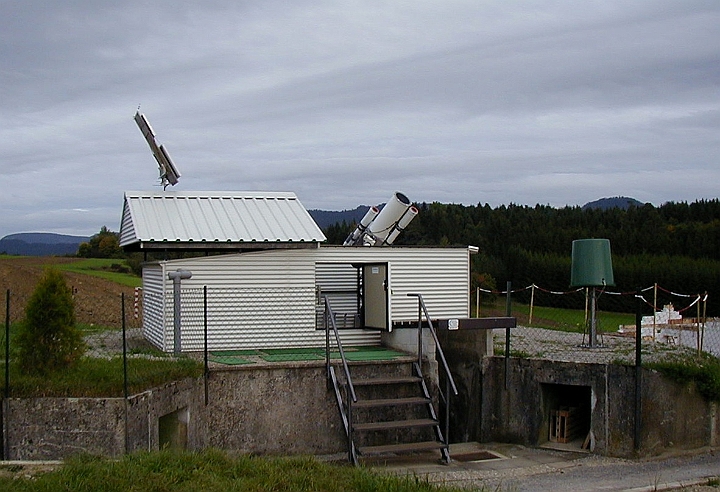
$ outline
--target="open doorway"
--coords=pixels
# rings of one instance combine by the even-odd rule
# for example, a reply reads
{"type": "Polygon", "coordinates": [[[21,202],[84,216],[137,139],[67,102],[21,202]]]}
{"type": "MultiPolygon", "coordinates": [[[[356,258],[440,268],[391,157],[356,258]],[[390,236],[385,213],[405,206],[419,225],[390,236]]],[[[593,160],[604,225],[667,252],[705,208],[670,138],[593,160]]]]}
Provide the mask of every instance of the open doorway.
{"type": "Polygon", "coordinates": [[[315,272],[316,276],[316,288],[318,295],[318,308],[317,329],[324,329],[322,298],[327,297],[335,314],[335,320],[337,328],[358,328],[391,331],[390,297],[390,268],[387,262],[381,263],[317,263],[315,272]]]}
{"type": "Polygon", "coordinates": [[[189,410],[185,407],[160,417],[158,422],[159,440],[159,448],[162,449],[168,448],[178,450],[186,450],[188,443],[188,434],[189,410]]]}
{"type": "Polygon", "coordinates": [[[538,442],[543,446],[577,450],[589,450],[591,442],[590,430],[591,426],[591,408],[592,388],[588,386],[553,384],[542,384],[543,418],[538,442]]]}

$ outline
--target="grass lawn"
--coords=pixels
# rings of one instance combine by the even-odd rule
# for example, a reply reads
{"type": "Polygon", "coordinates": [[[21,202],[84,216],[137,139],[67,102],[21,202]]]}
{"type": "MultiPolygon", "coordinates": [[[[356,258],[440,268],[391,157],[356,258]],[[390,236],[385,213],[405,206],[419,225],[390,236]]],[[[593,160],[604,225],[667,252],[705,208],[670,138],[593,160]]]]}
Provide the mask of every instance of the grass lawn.
{"type": "Polygon", "coordinates": [[[310,491],[387,492],[458,491],[462,489],[433,485],[418,477],[399,477],[381,474],[370,469],[324,463],[311,457],[269,458],[246,456],[232,457],[218,450],[207,450],[195,453],[165,450],[127,455],[118,460],[81,456],[69,460],[58,469],[28,478],[20,472],[17,477],[0,478],[0,489],[11,492],[20,491],[48,491],[71,490],[75,492],[92,491],[202,491],[212,492],[241,491],[278,491],[301,492],[310,491]]]}
{"type": "MultiPolygon", "coordinates": [[[[40,376],[24,374],[20,371],[16,362],[16,346],[13,342],[19,331],[19,324],[12,324],[10,331],[10,393],[12,397],[122,397],[124,393],[124,377],[121,334],[115,329],[110,329],[98,326],[79,326],[85,335],[101,335],[106,331],[112,335],[112,340],[118,345],[117,350],[107,350],[108,357],[83,356],[74,367],[40,376]]],[[[128,393],[133,394],[173,381],[191,377],[200,377],[203,372],[203,364],[199,361],[186,357],[175,358],[163,353],[152,347],[144,347],[140,349],[128,349],[128,393]]],[[[4,391],[5,371],[5,330],[0,331],[0,384],[4,391]]]]}
{"type": "MultiPolygon", "coordinates": [[[[511,310],[511,315],[517,318],[519,325],[536,327],[568,332],[583,332],[586,315],[584,309],[571,309],[537,306],[533,306],[533,314],[532,323],[529,323],[530,308],[529,304],[512,303],[511,310]]],[[[635,325],[635,314],[621,313],[599,310],[596,316],[599,332],[612,332],[617,331],[619,325],[635,325]]],[[[504,303],[499,302],[492,306],[481,306],[481,316],[505,316],[505,307],[504,303]]]]}
{"type": "Polygon", "coordinates": [[[130,273],[123,273],[115,270],[127,268],[125,260],[121,259],[112,259],[89,258],[56,265],[62,271],[66,271],[88,275],[97,277],[131,287],[140,287],[143,279],[130,273]]]}
{"type": "MultiPolygon", "coordinates": [[[[45,376],[35,376],[22,374],[11,361],[10,368],[10,393],[12,397],[122,397],[124,393],[124,377],[122,356],[118,356],[111,359],[83,358],[73,367],[65,370],[51,373],[45,376]]],[[[142,358],[128,358],[128,390],[131,395],[169,382],[202,375],[203,367],[201,363],[188,358],[158,360],[142,358]]],[[[0,370],[0,381],[4,382],[5,370],[4,363],[0,370]]]]}

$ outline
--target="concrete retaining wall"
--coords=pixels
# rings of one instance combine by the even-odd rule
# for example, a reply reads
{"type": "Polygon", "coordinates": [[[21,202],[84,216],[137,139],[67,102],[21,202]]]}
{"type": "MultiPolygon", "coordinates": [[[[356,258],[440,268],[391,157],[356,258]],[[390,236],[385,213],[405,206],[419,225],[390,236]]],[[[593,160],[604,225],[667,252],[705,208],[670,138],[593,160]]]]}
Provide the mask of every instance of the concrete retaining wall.
{"type": "MultiPolygon", "coordinates": [[[[327,390],[324,364],[315,362],[236,366],[213,370],[208,381],[209,402],[205,405],[204,380],[186,379],[124,399],[58,398],[12,399],[3,401],[5,459],[30,460],[61,459],[80,452],[116,457],[136,450],[154,450],[168,445],[192,450],[211,446],[236,452],[263,454],[329,454],[345,452],[346,443],[333,392],[327,390]]],[[[509,358],[507,389],[504,357],[476,358],[485,342],[484,337],[467,338],[462,334],[445,348],[461,393],[451,404],[451,441],[507,442],[535,446],[548,442],[548,413],[553,405],[561,403],[565,392],[586,399],[591,451],[614,456],[634,456],[634,408],[635,368],[616,365],[563,363],[550,361],[509,358]]],[[[642,418],[640,455],[654,455],[671,448],[695,448],[720,445],[720,418],[716,405],[706,402],[693,388],[677,384],[652,371],[643,370],[642,418]]]]}
{"type": "Polygon", "coordinates": [[[347,446],[333,391],[327,391],[325,366],[315,363],[296,363],[263,367],[251,366],[241,366],[226,370],[212,371],[209,382],[210,402],[205,411],[206,432],[206,445],[214,447],[247,453],[268,454],[329,454],[345,451],[347,446]]]}
{"type": "Polygon", "coordinates": [[[164,445],[173,445],[173,439],[190,449],[200,449],[204,444],[201,422],[202,380],[186,379],[130,397],[126,403],[125,398],[11,398],[3,402],[3,428],[5,440],[4,457],[11,460],[48,460],[61,459],[80,453],[117,457],[129,451],[158,449],[164,445]],[[163,443],[160,438],[159,426],[161,421],[167,421],[172,431],[163,443]],[[172,427],[176,416],[186,414],[191,418],[172,427]]]}
{"type": "Polygon", "coordinates": [[[331,454],[345,451],[347,446],[333,391],[326,390],[325,363],[300,363],[234,367],[211,372],[208,384],[209,402],[205,407],[204,379],[178,381],[128,398],[127,407],[124,398],[54,398],[10,399],[4,401],[5,460],[42,460],[61,459],[82,452],[113,457],[137,450],[156,450],[167,445],[191,450],[212,447],[245,453],[268,454],[331,454]]]}
{"type": "Polygon", "coordinates": [[[533,446],[548,443],[549,400],[561,398],[563,391],[570,393],[580,388],[588,388],[590,449],[599,454],[614,456],[656,455],[671,448],[688,449],[719,445],[720,439],[717,406],[704,400],[692,386],[679,385],[650,370],[642,370],[642,392],[640,446],[639,451],[634,450],[635,408],[635,368],[619,365],[566,363],[541,360],[510,358],[507,385],[505,378],[505,359],[501,357],[488,357],[483,362],[481,424],[468,430],[470,437],[479,441],[513,442],[533,446]]]}

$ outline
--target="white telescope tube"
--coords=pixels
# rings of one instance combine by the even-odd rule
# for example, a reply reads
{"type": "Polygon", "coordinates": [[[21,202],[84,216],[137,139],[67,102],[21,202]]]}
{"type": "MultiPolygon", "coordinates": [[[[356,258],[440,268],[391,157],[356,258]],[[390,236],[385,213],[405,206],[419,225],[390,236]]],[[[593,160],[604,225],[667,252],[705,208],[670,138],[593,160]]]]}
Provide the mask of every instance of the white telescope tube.
{"type": "Polygon", "coordinates": [[[395,192],[393,199],[386,203],[380,212],[370,224],[367,231],[375,238],[374,244],[382,244],[386,239],[396,224],[411,205],[410,200],[403,194],[399,192],[395,192]]]}
{"type": "Polygon", "coordinates": [[[415,217],[418,213],[418,209],[414,206],[410,206],[406,211],[406,212],[395,225],[393,229],[390,233],[385,240],[385,244],[391,245],[398,236],[407,226],[415,217]]]}
{"type": "Polygon", "coordinates": [[[379,210],[376,206],[372,206],[361,220],[359,224],[354,231],[345,241],[342,245],[353,245],[357,243],[359,238],[364,234],[367,229],[368,225],[375,219],[379,212],[379,210]]]}

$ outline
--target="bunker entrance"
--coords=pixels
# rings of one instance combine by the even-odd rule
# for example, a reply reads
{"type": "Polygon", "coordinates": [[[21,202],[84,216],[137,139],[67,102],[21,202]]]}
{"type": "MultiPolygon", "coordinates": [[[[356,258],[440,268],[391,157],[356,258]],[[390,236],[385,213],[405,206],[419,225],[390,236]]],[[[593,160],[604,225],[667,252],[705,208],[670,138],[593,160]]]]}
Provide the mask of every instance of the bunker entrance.
{"type": "Polygon", "coordinates": [[[189,413],[187,408],[182,408],[160,417],[158,422],[159,436],[159,445],[160,449],[167,449],[183,450],[187,449],[189,413]]]}
{"type": "Polygon", "coordinates": [[[538,442],[548,446],[569,449],[590,449],[591,412],[591,402],[592,390],[590,386],[567,385],[557,384],[542,384],[543,418],[538,442]]]}

